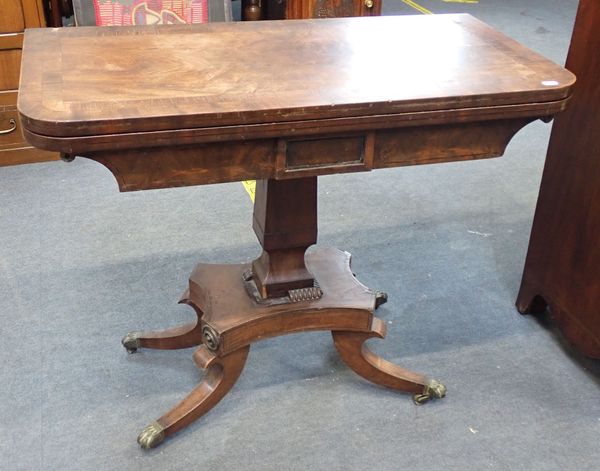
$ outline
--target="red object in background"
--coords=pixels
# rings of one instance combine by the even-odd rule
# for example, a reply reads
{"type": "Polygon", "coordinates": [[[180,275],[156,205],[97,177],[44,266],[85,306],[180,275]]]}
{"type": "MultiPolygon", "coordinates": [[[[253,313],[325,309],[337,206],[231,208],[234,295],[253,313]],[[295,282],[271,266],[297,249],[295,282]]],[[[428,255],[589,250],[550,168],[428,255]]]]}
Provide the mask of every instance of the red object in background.
{"type": "Polygon", "coordinates": [[[94,5],[96,16],[96,25],[101,26],[118,26],[164,24],[195,24],[208,22],[208,15],[207,0],[94,0],[94,5]]]}

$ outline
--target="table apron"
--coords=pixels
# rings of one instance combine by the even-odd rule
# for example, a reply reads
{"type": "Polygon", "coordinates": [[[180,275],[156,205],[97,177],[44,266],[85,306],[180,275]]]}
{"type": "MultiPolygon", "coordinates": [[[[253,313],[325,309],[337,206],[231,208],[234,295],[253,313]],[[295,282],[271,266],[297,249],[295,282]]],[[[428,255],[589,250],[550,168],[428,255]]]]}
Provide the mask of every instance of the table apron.
{"type": "Polygon", "coordinates": [[[386,129],[344,133],[236,141],[91,152],[86,153],[85,157],[96,161],[107,167],[117,179],[121,191],[130,191],[270,178],[281,179],[363,171],[381,168],[478,159],[501,156],[510,140],[516,132],[535,118],[523,118],[386,129]]]}

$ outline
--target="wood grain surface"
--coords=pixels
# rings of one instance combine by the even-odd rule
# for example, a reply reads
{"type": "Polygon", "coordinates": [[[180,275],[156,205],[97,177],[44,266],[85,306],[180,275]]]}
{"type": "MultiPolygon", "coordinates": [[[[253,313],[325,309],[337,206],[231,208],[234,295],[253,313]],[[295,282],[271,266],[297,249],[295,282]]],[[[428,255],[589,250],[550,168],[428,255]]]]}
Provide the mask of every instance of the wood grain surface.
{"type": "MultiPolygon", "coordinates": [[[[19,105],[25,129],[37,135],[67,137],[264,124],[283,123],[292,130],[295,122],[316,119],[346,118],[538,103],[559,102],[569,95],[574,75],[468,15],[438,15],[434,16],[403,16],[286,21],[219,23],[197,25],[108,28],[91,27],[36,30],[26,32],[19,105]]],[[[252,138],[254,127],[238,135],[238,139],[252,138]]],[[[43,137],[35,145],[43,146],[43,137]]]]}

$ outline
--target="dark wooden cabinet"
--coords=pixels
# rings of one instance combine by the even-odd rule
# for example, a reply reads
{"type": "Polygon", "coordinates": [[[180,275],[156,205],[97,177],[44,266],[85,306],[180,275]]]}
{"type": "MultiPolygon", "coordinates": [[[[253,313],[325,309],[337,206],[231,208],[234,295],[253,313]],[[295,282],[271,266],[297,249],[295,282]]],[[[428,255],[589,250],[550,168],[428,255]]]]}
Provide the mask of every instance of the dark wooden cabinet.
{"type": "Polygon", "coordinates": [[[287,2],[286,11],[286,19],[313,18],[344,17],[380,15],[382,0],[292,0],[287,2]]]}
{"type": "Polygon", "coordinates": [[[600,88],[598,82],[600,75],[600,64],[598,53],[600,49],[600,3],[596,0],[581,0],[566,65],[577,77],[575,90],[568,109],[556,118],[552,132],[538,200],[525,268],[517,303],[520,313],[534,313],[549,308],[553,317],[570,342],[588,357],[600,358],[600,88]]]}
{"type": "Polygon", "coordinates": [[[267,19],[292,19],[325,18],[380,15],[383,0],[263,0],[243,0],[244,19],[248,20],[267,19]]]}
{"type": "Polygon", "coordinates": [[[23,39],[23,33],[26,28],[45,26],[43,8],[40,0],[0,0],[0,145],[0,166],[21,163],[32,162],[57,158],[57,154],[33,148],[25,140],[22,134],[16,108],[17,96],[23,39]]]}

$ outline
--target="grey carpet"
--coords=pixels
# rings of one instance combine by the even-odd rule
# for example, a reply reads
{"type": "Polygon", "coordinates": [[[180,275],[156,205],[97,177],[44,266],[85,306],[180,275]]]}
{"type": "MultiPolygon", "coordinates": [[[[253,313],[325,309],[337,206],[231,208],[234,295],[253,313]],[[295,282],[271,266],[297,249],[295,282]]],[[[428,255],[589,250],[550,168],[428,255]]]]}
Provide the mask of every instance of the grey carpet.
{"type": "MultiPolygon", "coordinates": [[[[554,329],[548,317],[521,317],[514,309],[550,127],[536,122],[515,136],[503,159],[396,169],[320,178],[320,242],[353,252],[353,268],[364,283],[389,292],[390,302],[378,311],[389,327],[387,339],[371,341],[372,349],[389,359],[442,380],[448,387],[448,398],[417,408],[408,396],[372,386],[352,373],[339,360],[327,333],[301,334],[268,340],[253,346],[245,370],[233,391],[209,414],[154,451],[142,451],[134,440],[141,429],[165,412],[196,385],[201,376],[191,360],[191,351],[144,351],[127,356],[119,341],[128,330],[164,327],[193,319],[191,309],[175,304],[196,261],[235,262],[251,260],[259,250],[251,229],[251,204],[240,183],[120,194],[110,173],[96,163],[78,158],[72,164],[52,163],[0,168],[0,363],[0,470],[150,469],[259,470],[402,470],[596,470],[600,461],[599,363],[578,356],[554,329]]],[[[467,10],[560,63],[564,61],[577,1],[488,1],[472,4],[417,1],[436,13],[467,10]]],[[[404,2],[387,0],[385,13],[415,13],[404,2]]]]}

